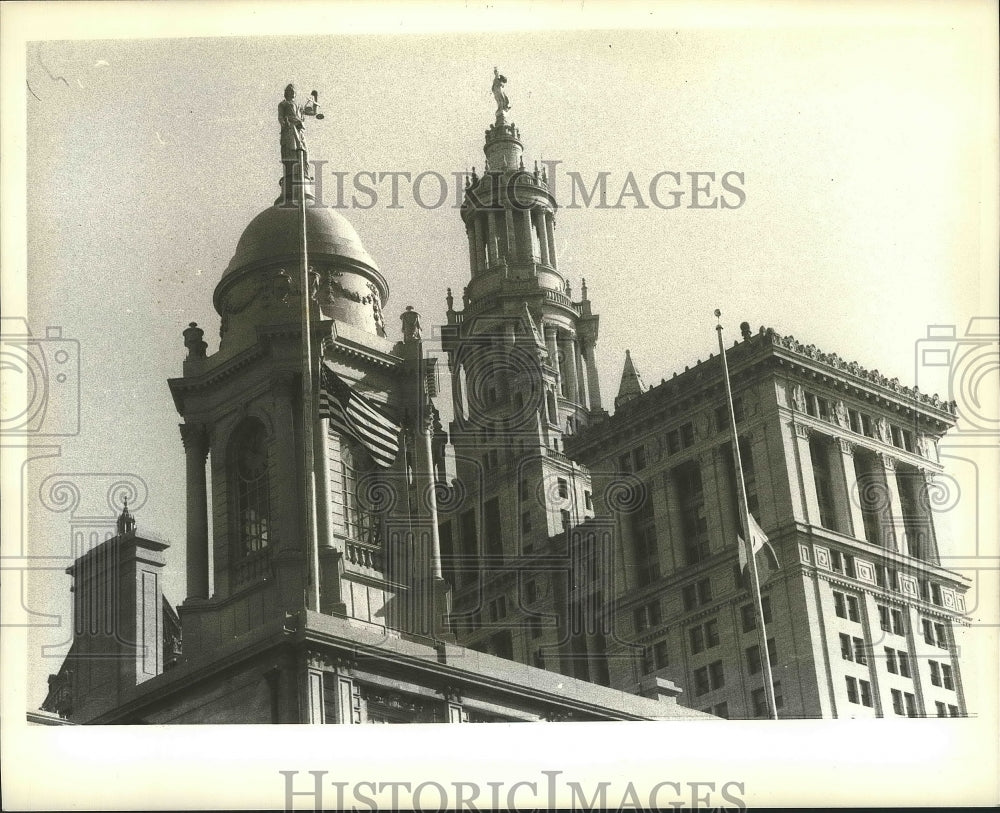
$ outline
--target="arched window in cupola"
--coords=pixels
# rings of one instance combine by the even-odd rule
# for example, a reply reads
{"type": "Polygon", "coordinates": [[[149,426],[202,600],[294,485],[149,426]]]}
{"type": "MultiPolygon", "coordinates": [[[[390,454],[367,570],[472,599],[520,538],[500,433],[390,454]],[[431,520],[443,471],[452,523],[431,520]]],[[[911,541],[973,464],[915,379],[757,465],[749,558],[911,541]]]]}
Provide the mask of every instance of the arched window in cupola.
{"type": "Polygon", "coordinates": [[[267,436],[264,425],[258,419],[250,418],[243,421],[234,433],[230,446],[230,462],[235,500],[235,552],[238,557],[244,557],[266,548],[271,543],[271,516],[270,511],[267,436]]]}

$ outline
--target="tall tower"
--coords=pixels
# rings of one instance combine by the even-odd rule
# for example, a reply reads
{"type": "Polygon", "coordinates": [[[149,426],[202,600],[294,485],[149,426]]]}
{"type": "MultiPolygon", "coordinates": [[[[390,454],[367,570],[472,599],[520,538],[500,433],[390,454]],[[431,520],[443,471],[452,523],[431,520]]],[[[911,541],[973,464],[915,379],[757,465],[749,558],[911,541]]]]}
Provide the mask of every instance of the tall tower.
{"type": "Polygon", "coordinates": [[[543,169],[525,170],[520,132],[510,118],[501,75],[493,82],[498,104],[495,120],[485,134],[486,169],[480,177],[474,170],[466,188],[461,214],[468,238],[470,277],[458,311],[449,289],[447,320],[442,332],[451,375],[455,417],[450,429],[458,476],[442,518],[442,543],[448,576],[455,587],[455,626],[461,643],[512,659],[586,677],[567,660],[574,648],[565,628],[537,628],[528,611],[537,598],[565,617],[568,583],[528,566],[531,558],[565,545],[570,529],[594,517],[590,472],[563,454],[564,437],[604,417],[594,355],[599,319],[592,311],[584,283],[579,301],[573,301],[569,284],[558,266],[554,235],[556,204],[543,169]]]}

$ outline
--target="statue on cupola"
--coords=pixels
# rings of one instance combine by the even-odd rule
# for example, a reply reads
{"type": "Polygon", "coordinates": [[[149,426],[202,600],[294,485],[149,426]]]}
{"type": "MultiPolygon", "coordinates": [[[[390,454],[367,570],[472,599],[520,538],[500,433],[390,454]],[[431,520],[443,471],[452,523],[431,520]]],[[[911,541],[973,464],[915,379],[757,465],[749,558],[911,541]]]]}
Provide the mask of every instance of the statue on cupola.
{"type": "Polygon", "coordinates": [[[508,111],[510,108],[509,100],[504,90],[507,80],[505,76],[499,74],[498,70],[495,66],[494,71],[494,76],[492,86],[492,91],[497,103],[497,119],[501,118],[504,112],[508,111]]]}

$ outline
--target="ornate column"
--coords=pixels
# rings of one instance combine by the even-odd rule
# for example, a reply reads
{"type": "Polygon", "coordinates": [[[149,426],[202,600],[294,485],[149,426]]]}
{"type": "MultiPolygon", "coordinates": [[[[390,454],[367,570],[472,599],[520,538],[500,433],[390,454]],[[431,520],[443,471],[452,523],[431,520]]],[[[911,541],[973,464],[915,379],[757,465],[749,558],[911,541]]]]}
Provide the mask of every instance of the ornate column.
{"type": "Polygon", "coordinates": [[[560,376],[559,350],[557,342],[557,328],[550,325],[545,325],[544,328],[545,339],[550,361],[558,380],[560,376]]]}
{"type": "Polygon", "coordinates": [[[532,258],[531,221],[530,210],[525,209],[523,210],[518,210],[514,213],[515,223],[515,233],[517,245],[517,254],[518,258],[526,262],[530,262],[532,258]]]}
{"type": "Polygon", "coordinates": [[[478,271],[477,262],[478,264],[478,250],[475,229],[470,225],[466,230],[469,247],[469,258],[470,274],[475,275],[478,271]]]}
{"type": "Polygon", "coordinates": [[[841,495],[845,495],[845,513],[852,536],[862,541],[866,540],[863,514],[860,502],[860,493],[854,461],[854,444],[843,438],[836,438],[834,445],[834,453],[831,457],[834,463],[835,473],[833,485],[834,494],[840,510],[841,495]]]}
{"type": "Polygon", "coordinates": [[[594,355],[595,344],[591,338],[585,338],[582,343],[581,348],[586,370],[586,374],[589,396],[589,408],[593,411],[599,411],[602,407],[602,401],[600,391],[599,378],[594,355]]]}
{"type": "Polygon", "coordinates": [[[505,256],[508,258],[508,263],[512,263],[518,256],[513,210],[509,206],[504,209],[505,256]]]}
{"type": "Polygon", "coordinates": [[[488,267],[494,266],[498,260],[498,255],[497,236],[495,222],[492,211],[485,211],[482,215],[486,220],[486,227],[487,243],[486,241],[488,267]]]}
{"type": "Polygon", "coordinates": [[[546,243],[548,247],[549,264],[555,269],[557,265],[556,254],[556,250],[554,238],[554,217],[552,213],[547,212],[543,212],[543,219],[546,243]]]}
{"type": "Polygon", "coordinates": [[[580,402],[586,408],[590,408],[590,394],[588,386],[588,377],[585,372],[582,354],[582,345],[580,339],[574,339],[572,343],[575,363],[577,371],[577,377],[580,394],[580,402]]]}
{"type": "Polygon", "coordinates": [[[575,362],[575,347],[574,338],[568,334],[562,334],[560,342],[560,348],[563,353],[563,368],[567,377],[566,397],[575,403],[580,403],[579,388],[577,377],[577,366],[575,362]]]}
{"type": "Polygon", "coordinates": [[[540,258],[540,262],[546,266],[550,265],[547,234],[544,222],[544,211],[538,208],[531,209],[533,223],[539,244],[540,258]]]}
{"type": "Polygon", "coordinates": [[[804,513],[803,519],[813,525],[821,526],[819,503],[809,442],[811,429],[807,426],[793,421],[792,430],[794,435],[796,456],[798,467],[798,476],[792,486],[800,488],[802,494],[804,513]]]}
{"type": "Polygon", "coordinates": [[[206,477],[206,461],[209,448],[208,434],[203,424],[180,424],[180,429],[186,457],[186,498],[187,532],[186,548],[187,598],[207,599],[209,595],[209,556],[206,477]]]}
{"type": "Polygon", "coordinates": [[[471,269],[473,275],[479,274],[485,271],[484,260],[484,249],[486,238],[484,227],[481,221],[481,214],[475,211],[472,218],[472,224],[473,238],[475,246],[473,263],[471,269]]]}
{"type": "Polygon", "coordinates": [[[894,542],[896,550],[903,554],[911,555],[907,542],[904,523],[902,518],[901,509],[902,505],[896,475],[896,459],[884,453],[877,453],[877,458],[884,477],[884,484],[886,488],[886,505],[882,514],[884,531],[888,536],[888,541],[894,542]]]}

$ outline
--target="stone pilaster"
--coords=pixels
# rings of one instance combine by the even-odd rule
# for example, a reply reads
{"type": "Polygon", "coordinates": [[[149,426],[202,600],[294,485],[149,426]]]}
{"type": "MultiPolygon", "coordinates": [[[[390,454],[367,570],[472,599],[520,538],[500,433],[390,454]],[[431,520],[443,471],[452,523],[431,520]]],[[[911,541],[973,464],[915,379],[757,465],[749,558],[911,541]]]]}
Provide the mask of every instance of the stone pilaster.
{"type": "Polygon", "coordinates": [[[209,553],[206,476],[206,461],[209,448],[209,438],[205,427],[199,424],[181,424],[180,429],[186,457],[186,502],[187,524],[186,566],[187,576],[187,598],[192,599],[207,599],[209,595],[209,553]]]}
{"type": "Polygon", "coordinates": [[[833,485],[835,496],[840,493],[846,494],[846,512],[847,526],[850,530],[851,535],[863,542],[866,538],[865,534],[864,517],[861,509],[860,498],[860,491],[854,461],[854,444],[844,438],[837,438],[834,444],[834,451],[831,455],[831,461],[834,465],[833,478],[833,485]]]}

